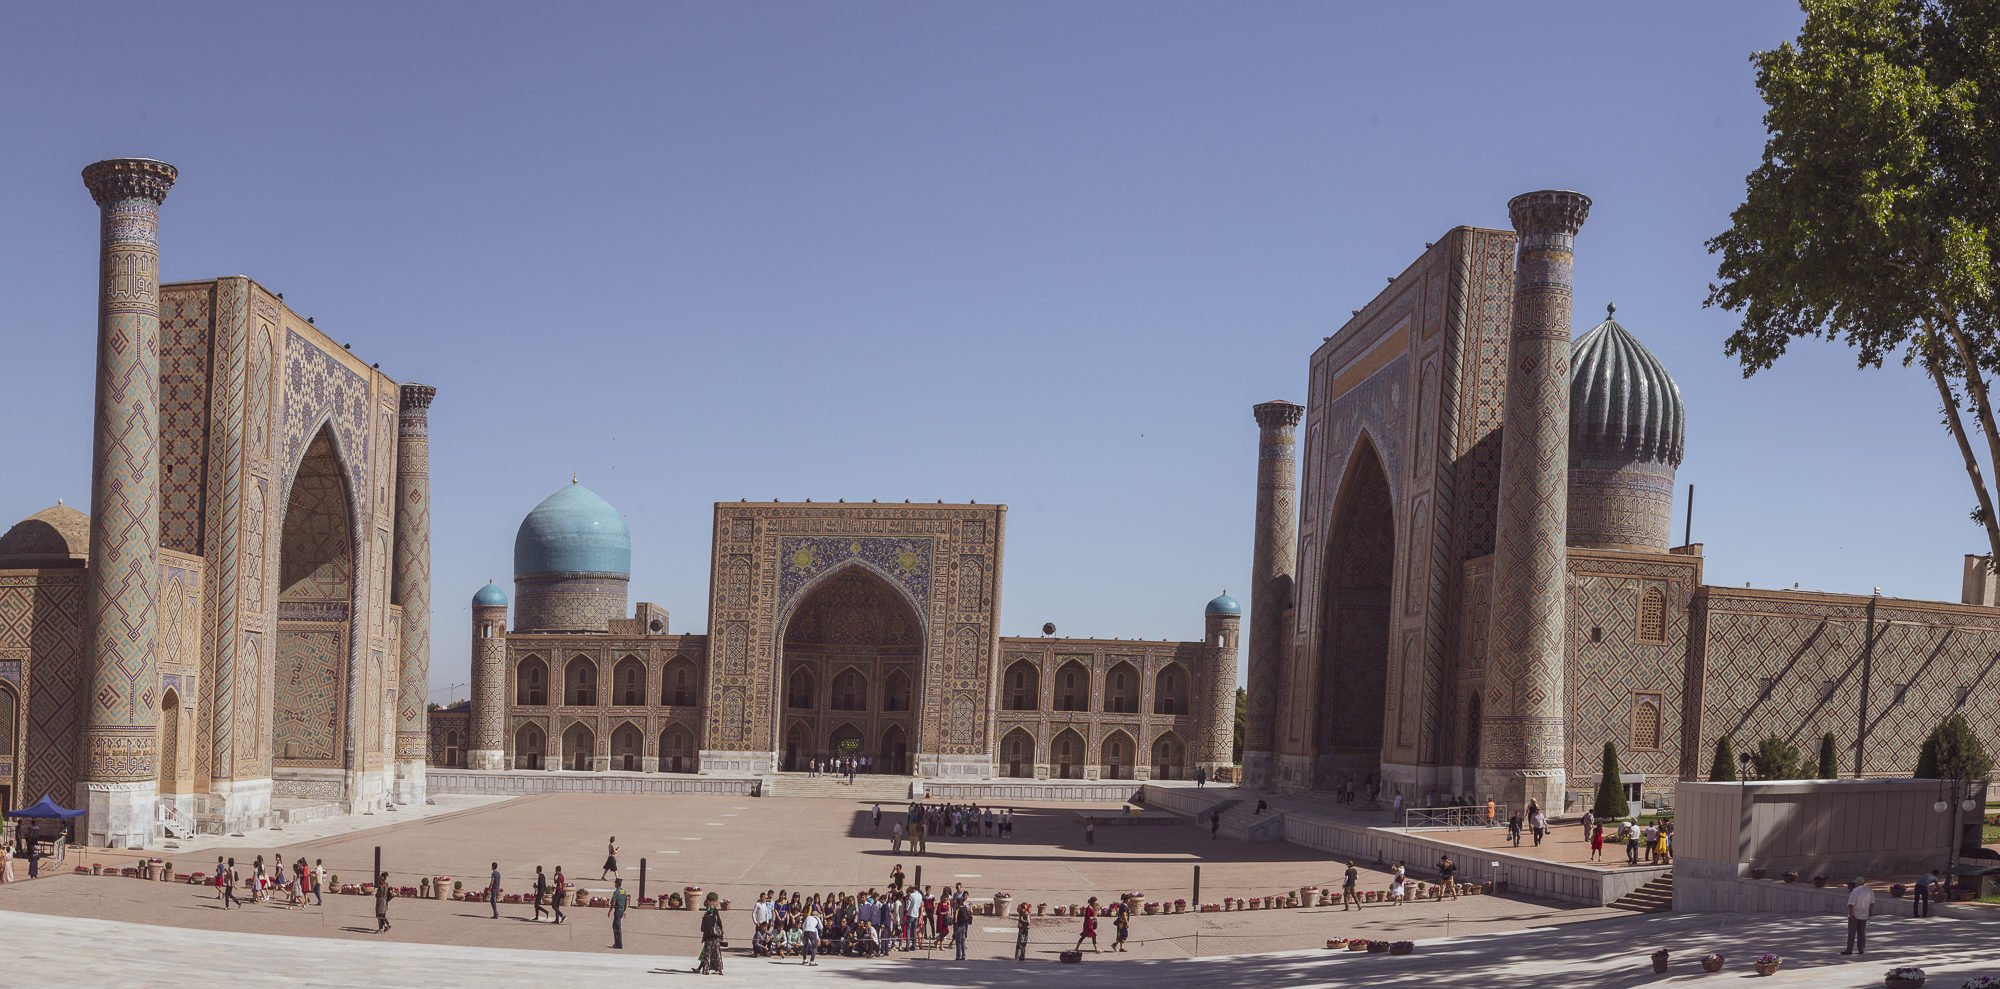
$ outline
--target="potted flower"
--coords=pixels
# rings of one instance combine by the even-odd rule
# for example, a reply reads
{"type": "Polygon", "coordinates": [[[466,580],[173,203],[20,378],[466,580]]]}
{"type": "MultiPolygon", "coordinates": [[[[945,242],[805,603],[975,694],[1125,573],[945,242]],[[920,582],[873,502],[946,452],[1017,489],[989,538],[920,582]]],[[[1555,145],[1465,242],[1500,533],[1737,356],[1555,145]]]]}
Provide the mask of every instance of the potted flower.
{"type": "MultiPolygon", "coordinates": [[[[451,899],[456,900],[461,898],[463,887],[463,881],[453,880],[451,884],[451,899]]],[[[337,886],[338,878],[337,875],[332,878],[337,886]]]]}
{"type": "Polygon", "coordinates": [[[1390,949],[1390,942],[1378,939],[1369,941],[1366,950],[1370,953],[1387,953],[1390,949]]]}
{"type": "Polygon", "coordinates": [[[1760,976],[1769,976],[1775,974],[1779,969],[1782,961],[1781,957],[1774,953],[1767,952],[1756,956],[1753,960],[1753,967],[1760,976]]]}
{"type": "Polygon", "coordinates": [[[700,900],[702,891],[701,887],[692,885],[684,887],[686,909],[693,909],[696,903],[700,900]]]}
{"type": "Polygon", "coordinates": [[[1885,977],[1885,986],[1889,989],[1916,989],[1926,981],[1926,973],[1919,967],[1897,967],[1889,970],[1885,977]]]}
{"type": "Polygon", "coordinates": [[[1034,908],[1034,915],[1038,916],[1042,916],[1046,915],[1047,905],[1045,902],[1038,902],[1034,908]]]}
{"type": "Polygon", "coordinates": [[[668,894],[667,903],[670,908],[676,910],[681,909],[683,898],[682,894],[678,892],[673,892],[668,894]]]}
{"type": "Polygon", "coordinates": [[[1767,871],[1765,868],[1758,867],[1749,869],[1750,878],[1760,880],[1765,878],[1767,871]]]}
{"type": "Polygon", "coordinates": [[[2000,989],[2000,978],[1989,976],[1976,976],[1961,983],[1961,989],[2000,989]]]}
{"type": "Polygon", "coordinates": [[[1721,970],[1726,958],[1718,953],[1711,953],[1701,957],[1701,963],[1704,970],[1708,972],[1716,972],[1721,970]]]}
{"type": "Polygon", "coordinates": [[[1369,950],[1370,943],[1368,939],[1356,938],[1348,941],[1347,946],[1348,950],[1354,952],[1365,952],[1369,950]]]}
{"type": "Polygon", "coordinates": [[[730,908],[730,901],[727,899],[721,899],[718,904],[718,908],[720,911],[727,912],[730,908]]]}
{"type": "Polygon", "coordinates": [[[1334,939],[1328,939],[1326,943],[1327,948],[1331,950],[1345,950],[1347,943],[1347,939],[1343,938],[1336,938],[1334,939]]]}
{"type": "Polygon", "coordinates": [[[1146,901],[1143,906],[1144,914],[1150,916],[1158,913],[1159,905],[1158,901],[1146,901]]]}
{"type": "Polygon", "coordinates": [[[1798,873],[1793,871],[1787,871],[1781,875],[1782,881],[1787,884],[1796,883],[1800,877],[1798,873]]]}
{"type": "Polygon", "coordinates": [[[1414,949],[1414,941],[1396,941],[1389,944],[1388,952],[1392,955],[1408,955],[1413,953],[1414,949]]]}
{"type": "Polygon", "coordinates": [[[1824,888],[1829,881],[1829,877],[1825,875],[1816,875],[1812,877],[1812,881],[1816,888],[1824,888]]]}
{"type": "Polygon", "coordinates": [[[1905,894],[1907,890],[1906,885],[1899,883],[1895,883],[1890,886],[1889,890],[1893,898],[1902,898],[1905,894]]]}
{"type": "Polygon", "coordinates": [[[1186,900],[1182,898],[1177,898],[1174,902],[1174,914],[1184,914],[1187,904],[1186,900]]]}
{"type": "Polygon", "coordinates": [[[1661,949],[1650,955],[1654,973],[1664,973],[1668,971],[1669,952],[1665,949],[1661,949]]]}
{"type": "Polygon", "coordinates": [[[653,897],[640,897],[637,904],[641,908],[657,908],[657,898],[653,897]]]}

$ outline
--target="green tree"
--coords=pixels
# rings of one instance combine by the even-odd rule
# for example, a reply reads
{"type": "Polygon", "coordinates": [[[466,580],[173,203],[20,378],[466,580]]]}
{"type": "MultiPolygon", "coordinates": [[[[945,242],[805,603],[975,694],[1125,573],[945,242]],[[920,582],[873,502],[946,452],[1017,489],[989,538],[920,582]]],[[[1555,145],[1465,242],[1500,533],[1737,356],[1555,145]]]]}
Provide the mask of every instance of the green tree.
{"type": "Polygon", "coordinates": [[[1232,761],[1239,766],[1242,761],[1246,734],[1247,712],[1247,689],[1240,687],[1236,691],[1235,702],[1234,732],[1232,761]]]}
{"type": "Polygon", "coordinates": [[[1808,778],[1809,766],[1796,746],[1780,737],[1773,735],[1762,738],[1751,752],[1751,770],[1757,779],[1768,781],[1779,780],[1791,780],[1808,778]]]}
{"type": "Polygon", "coordinates": [[[1737,782],[1737,761],[1733,753],[1730,739],[1726,736],[1718,738],[1715,748],[1715,753],[1709,776],[1709,782],[1737,782]]]}
{"type": "Polygon", "coordinates": [[[1839,775],[1837,751],[1838,747],[1836,736],[1830,731],[1822,736],[1817,767],[1817,779],[1838,779],[1839,775]]]}
{"type": "Polygon", "coordinates": [[[1612,820],[1630,816],[1630,807],[1624,791],[1618,758],[1614,743],[1607,741],[1604,746],[1600,780],[1593,809],[1594,816],[1600,820],[1612,820]]]}
{"type": "Polygon", "coordinates": [[[1923,779],[1962,779],[1977,780],[1986,778],[1993,768],[1993,761],[1963,715],[1955,713],[1945,718],[1923,743],[1914,775],[1923,779]]]}
{"type": "Polygon", "coordinates": [[[1742,314],[1742,323],[1725,344],[1747,376],[1771,367],[1795,338],[1834,339],[1856,349],[1858,366],[1880,368],[1888,358],[1923,369],[1935,385],[1943,424],[1955,441],[1976,498],[1972,520],[1986,529],[1992,561],[2000,558],[2000,524],[1975,442],[1983,438],[1986,457],[2000,463],[2000,438],[1988,384],[2000,367],[1999,267],[1994,248],[2000,221],[2000,10],[1993,0],[1802,0],[1806,20],[1797,39],[1751,57],[1766,105],[1767,144],[1728,229],[1706,243],[1721,258],[1705,304],[1742,314]]]}

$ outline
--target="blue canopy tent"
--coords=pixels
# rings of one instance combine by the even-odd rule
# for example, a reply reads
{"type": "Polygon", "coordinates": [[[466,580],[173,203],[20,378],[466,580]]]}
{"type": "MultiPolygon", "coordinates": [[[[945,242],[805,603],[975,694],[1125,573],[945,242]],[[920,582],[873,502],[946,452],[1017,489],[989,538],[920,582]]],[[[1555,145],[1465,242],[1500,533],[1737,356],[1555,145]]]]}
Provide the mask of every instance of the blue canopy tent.
{"type": "Polygon", "coordinates": [[[8,812],[6,816],[14,818],[69,819],[83,816],[85,811],[62,808],[53,802],[49,795],[45,794],[39,801],[28,808],[8,812]]]}

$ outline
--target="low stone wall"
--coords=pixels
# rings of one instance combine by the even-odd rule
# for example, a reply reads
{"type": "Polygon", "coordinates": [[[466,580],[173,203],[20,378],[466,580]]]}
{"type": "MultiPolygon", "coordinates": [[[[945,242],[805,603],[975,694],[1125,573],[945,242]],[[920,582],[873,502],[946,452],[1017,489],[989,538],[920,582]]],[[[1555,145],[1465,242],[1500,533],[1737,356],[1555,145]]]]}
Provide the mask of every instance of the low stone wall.
{"type": "MultiPolygon", "coordinates": [[[[1848,891],[1843,881],[1820,888],[1805,880],[1787,884],[1780,879],[1753,879],[1740,876],[1734,863],[1681,858],[1675,861],[1674,908],[1677,912],[1742,912],[1845,916],[1848,891]]],[[[1989,918],[2000,912],[1991,907],[1967,903],[1947,903],[1937,899],[1929,908],[1934,916],[1962,919],[1989,918]]],[[[1877,917],[1909,917],[1914,913],[1913,897],[1894,898],[1878,888],[1875,910],[1877,917]]]]}
{"type": "Polygon", "coordinates": [[[728,777],[669,774],[590,773],[525,771],[517,772],[499,772],[430,768],[427,772],[427,786],[430,793],[490,795],[529,795],[561,792],[639,794],[727,794],[757,796],[762,782],[756,777],[728,777]]]}
{"type": "Polygon", "coordinates": [[[928,801],[986,803],[1012,801],[1070,801],[1094,803],[1115,803],[1131,801],[1146,784],[1136,781],[1092,781],[1048,782],[1024,780],[997,780],[978,782],[950,782],[926,779],[918,781],[922,788],[921,798],[928,801]]]}
{"type": "Polygon", "coordinates": [[[1507,881],[1509,893],[1598,907],[1617,900],[1671,869],[1665,866],[1621,868],[1609,870],[1551,862],[1509,852],[1472,848],[1422,834],[1344,824],[1289,812],[1283,816],[1285,841],[1363,863],[1404,861],[1414,874],[1429,875],[1441,855],[1451,854],[1459,865],[1459,879],[1464,882],[1507,881]]]}
{"type": "Polygon", "coordinates": [[[1204,817],[1220,804],[1239,802],[1240,798],[1224,787],[1215,789],[1145,785],[1136,799],[1153,809],[1167,811],[1198,819],[1204,817]]]}

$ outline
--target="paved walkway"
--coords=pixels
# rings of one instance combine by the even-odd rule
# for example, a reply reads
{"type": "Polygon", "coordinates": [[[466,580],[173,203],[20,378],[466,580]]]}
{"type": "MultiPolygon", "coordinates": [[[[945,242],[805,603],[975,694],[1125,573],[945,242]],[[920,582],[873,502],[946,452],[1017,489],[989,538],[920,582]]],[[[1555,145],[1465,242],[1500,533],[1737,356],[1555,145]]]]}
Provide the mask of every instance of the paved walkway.
{"type": "MultiPolygon", "coordinates": [[[[1786,959],[1779,975],[1759,985],[1829,988],[1879,986],[1891,965],[1921,964],[1941,988],[1978,974],[2000,974],[2000,922],[1893,920],[1877,922],[1870,956],[1858,959],[1839,956],[1839,918],[1664,914],[1420,941],[1416,954],[1402,957],[1316,950],[1205,958],[1109,960],[1089,955],[1080,967],[1058,966],[1041,953],[1025,963],[998,960],[954,961],[903,955],[883,960],[829,958],[816,968],[733,955],[726,959],[727,976],[774,988],[861,982],[881,987],[934,986],[1042,989],[1052,977],[1072,980],[1087,973],[1092,986],[1156,988],[1161,985],[1271,987],[1466,985],[1500,989],[1541,989],[1553,985],[1622,989],[1675,985],[1690,979],[1754,978],[1747,960],[1758,951],[1775,950],[1786,959]],[[1714,977],[1702,974],[1696,958],[1711,949],[1729,956],[1726,969],[1714,977]],[[1674,952],[1669,975],[1654,975],[1646,957],[1659,944],[1674,952]]],[[[11,984],[55,984],[86,976],[92,985],[208,989],[223,981],[231,987],[536,987],[624,982],[636,984],[707,984],[688,973],[688,954],[653,954],[656,944],[634,944],[632,954],[578,954],[528,950],[199,931],[0,911],[10,942],[6,980],[11,984]]],[[[591,911],[585,937],[609,935],[601,911],[591,911]]]]}

